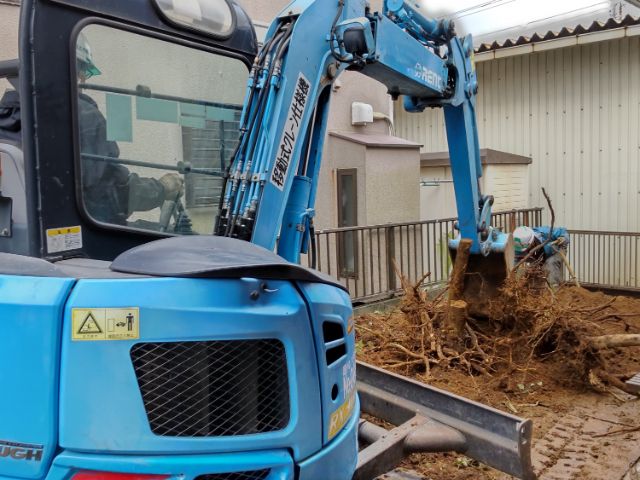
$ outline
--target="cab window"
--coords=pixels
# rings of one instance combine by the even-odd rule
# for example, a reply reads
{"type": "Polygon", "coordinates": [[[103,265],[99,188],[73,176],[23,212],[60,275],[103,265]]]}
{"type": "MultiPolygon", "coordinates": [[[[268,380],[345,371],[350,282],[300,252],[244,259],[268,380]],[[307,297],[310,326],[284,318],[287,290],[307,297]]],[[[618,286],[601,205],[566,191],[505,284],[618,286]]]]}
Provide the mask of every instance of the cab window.
{"type": "Polygon", "coordinates": [[[247,72],[245,64],[237,59],[207,52],[94,23],[82,29],[76,40],[77,116],[82,205],[89,216],[99,223],[176,234],[211,234],[223,185],[222,177],[237,143],[247,72]]]}

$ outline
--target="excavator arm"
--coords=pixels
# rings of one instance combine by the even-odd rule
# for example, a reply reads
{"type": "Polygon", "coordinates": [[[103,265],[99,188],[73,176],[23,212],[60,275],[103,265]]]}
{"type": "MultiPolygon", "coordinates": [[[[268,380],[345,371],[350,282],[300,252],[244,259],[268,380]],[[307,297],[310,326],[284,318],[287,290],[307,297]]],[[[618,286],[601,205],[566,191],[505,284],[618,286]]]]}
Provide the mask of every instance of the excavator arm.
{"type": "MultiPolygon", "coordinates": [[[[478,84],[473,62],[473,39],[457,37],[452,21],[428,19],[412,1],[385,0],[383,12],[372,12],[365,0],[295,0],[275,19],[251,71],[242,115],[240,140],[227,174],[214,234],[251,241],[271,250],[277,247],[278,254],[291,262],[298,262],[301,253],[307,253],[312,234],[314,207],[333,82],[345,69],[355,70],[384,84],[394,99],[404,96],[404,109],[417,113],[428,107],[444,108],[459,220],[457,225],[460,235],[450,243],[453,256],[462,237],[471,241],[469,268],[488,272],[489,283],[499,283],[507,273],[508,236],[491,227],[492,198],[481,194],[479,183],[482,171],[475,111],[478,84]]],[[[398,426],[390,432],[362,421],[360,425],[360,439],[370,446],[360,452],[355,479],[373,478],[391,469],[407,452],[459,451],[519,478],[534,478],[530,457],[531,423],[447,393],[431,391],[425,386],[358,363],[358,390],[364,411],[398,426]]]]}
{"type": "Polygon", "coordinates": [[[395,99],[403,94],[406,111],[419,112],[428,107],[444,107],[458,213],[460,237],[451,243],[454,250],[461,237],[472,240],[471,253],[483,258],[506,250],[507,236],[491,228],[492,197],[481,195],[479,182],[482,173],[475,108],[478,85],[474,67],[472,39],[457,37],[452,21],[428,19],[412,1],[385,0],[383,12],[372,12],[364,0],[345,0],[325,1],[297,0],[284,10],[270,28],[264,46],[251,71],[244,111],[241,120],[241,139],[228,173],[216,225],[216,234],[248,240],[270,249],[278,245],[278,253],[289,261],[298,262],[300,253],[307,253],[310,235],[332,84],[344,69],[356,70],[384,84],[395,99]]]}

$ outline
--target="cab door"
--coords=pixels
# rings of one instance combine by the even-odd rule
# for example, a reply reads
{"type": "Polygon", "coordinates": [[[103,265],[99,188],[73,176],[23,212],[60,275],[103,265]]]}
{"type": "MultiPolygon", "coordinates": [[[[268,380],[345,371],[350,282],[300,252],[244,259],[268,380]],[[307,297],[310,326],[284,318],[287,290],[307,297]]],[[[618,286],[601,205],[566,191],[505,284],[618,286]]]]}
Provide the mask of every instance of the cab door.
{"type": "Polygon", "coordinates": [[[211,154],[203,160],[208,145],[220,144],[219,123],[226,122],[227,147],[232,144],[242,106],[248,69],[257,51],[255,32],[245,12],[231,0],[196,0],[188,10],[169,0],[128,0],[124,2],[106,2],[102,0],[23,0],[20,33],[20,79],[28,234],[25,249],[28,255],[54,260],[78,256],[108,260],[135,246],[189,229],[189,233],[211,233],[215,207],[215,186],[220,183],[223,158],[211,154]],[[176,185],[176,177],[183,184],[179,208],[174,205],[165,215],[165,193],[176,185]]]}

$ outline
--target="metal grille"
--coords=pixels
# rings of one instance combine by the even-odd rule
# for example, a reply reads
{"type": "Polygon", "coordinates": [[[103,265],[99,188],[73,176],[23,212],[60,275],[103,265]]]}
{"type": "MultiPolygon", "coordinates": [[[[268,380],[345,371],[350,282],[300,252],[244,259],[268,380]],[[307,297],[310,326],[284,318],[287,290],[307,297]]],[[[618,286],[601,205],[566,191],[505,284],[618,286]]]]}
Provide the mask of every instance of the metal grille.
{"type": "Polygon", "coordinates": [[[192,437],[231,436],[271,432],[283,429],[288,424],[290,411],[288,379],[284,346],[279,340],[245,340],[233,341],[143,343],[132,346],[131,356],[151,429],[155,434],[165,436],[192,437]]]}
{"type": "Polygon", "coordinates": [[[266,479],[270,472],[269,470],[260,470],[258,471],[252,471],[232,473],[216,474],[211,474],[198,476],[195,480],[261,480],[266,479]]]}

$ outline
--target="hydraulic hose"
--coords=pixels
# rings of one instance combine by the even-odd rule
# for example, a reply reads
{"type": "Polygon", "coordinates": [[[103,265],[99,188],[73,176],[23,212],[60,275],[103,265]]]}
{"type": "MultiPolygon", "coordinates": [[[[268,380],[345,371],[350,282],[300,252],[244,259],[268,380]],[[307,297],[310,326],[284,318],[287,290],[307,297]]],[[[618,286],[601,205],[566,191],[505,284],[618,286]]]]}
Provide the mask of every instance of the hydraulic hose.
{"type": "Polygon", "coordinates": [[[246,138],[246,134],[250,129],[247,123],[253,124],[249,117],[252,110],[251,106],[253,103],[259,81],[259,76],[266,56],[274,42],[278,42],[285,34],[287,24],[282,24],[275,35],[268,40],[256,57],[252,69],[251,87],[245,98],[245,103],[246,107],[242,114],[240,126],[240,135],[235,148],[231,156],[232,161],[230,161],[225,171],[221,193],[218,204],[218,211],[216,217],[213,235],[219,234],[220,223],[222,219],[222,213],[225,208],[225,202],[230,200],[230,191],[227,195],[228,184],[232,168],[235,163],[246,138]]]}
{"type": "Polygon", "coordinates": [[[252,132],[247,140],[245,135],[243,145],[238,151],[234,160],[237,172],[243,174],[239,185],[237,175],[231,188],[229,204],[227,210],[228,220],[224,235],[232,237],[239,218],[243,211],[243,204],[247,189],[247,185],[254,163],[252,158],[256,150],[257,143],[261,140],[261,129],[256,128],[258,119],[266,120],[263,117],[271,96],[275,94],[271,86],[271,81],[275,70],[280,68],[283,57],[288,47],[293,30],[294,21],[283,26],[278,36],[268,43],[269,49],[265,49],[261,59],[260,72],[267,68],[267,75],[263,78],[264,82],[257,100],[250,109],[254,110],[250,116],[248,132],[252,132]],[[246,160],[246,164],[240,163],[246,160]]]}

